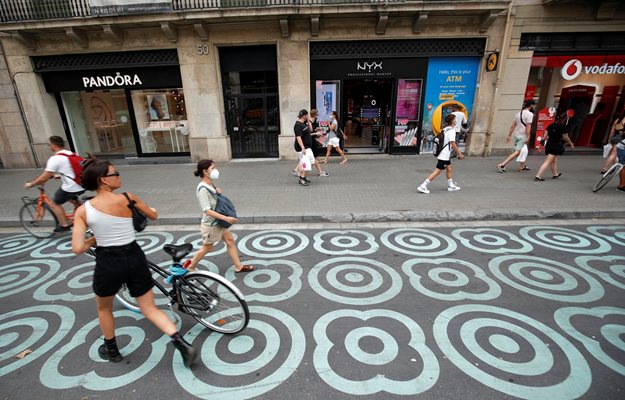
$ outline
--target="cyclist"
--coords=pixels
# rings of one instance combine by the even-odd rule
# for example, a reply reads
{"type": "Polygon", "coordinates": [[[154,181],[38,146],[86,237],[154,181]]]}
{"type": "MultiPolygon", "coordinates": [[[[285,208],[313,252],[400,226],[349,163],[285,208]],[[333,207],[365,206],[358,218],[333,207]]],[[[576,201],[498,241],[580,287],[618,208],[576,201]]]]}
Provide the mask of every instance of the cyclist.
{"type": "MultiPolygon", "coordinates": [[[[120,362],[123,358],[118,349],[115,336],[115,323],[112,310],[114,297],[124,283],[131,296],[135,297],[139,307],[144,316],[164,333],[171,337],[172,343],[181,353],[185,366],[190,367],[197,355],[197,351],[184,339],[168,316],[155,306],[153,289],[154,285],[145,255],[136,241],[131,209],[125,196],[113,192],[121,187],[120,173],[106,160],[96,160],[88,163],[82,174],[82,183],[86,189],[96,191],[96,196],[77,209],[74,218],[74,229],[72,237],[72,251],[76,254],[81,254],[97,243],[96,254],[96,262],[92,284],[96,297],[100,327],[104,337],[104,343],[98,349],[99,357],[112,362],[120,362]],[[93,237],[85,240],[85,234],[87,225],[92,229],[93,237]]],[[[135,207],[148,218],[154,220],[158,217],[157,211],[143,202],[135,194],[127,193],[130,199],[136,202],[135,207]]]]}
{"type": "Polygon", "coordinates": [[[49,139],[49,147],[55,154],[48,159],[44,172],[33,180],[24,184],[24,188],[30,188],[36,185],[44,185],[49,179],[54,178],[56,174],[60,175],[62,181],[61,186],[55,193],[52,200],[54,204],[51,207],[60,225],[53,231],[60,232],[68,231],[71,227],[66,217],[62,205],[69,201],[76,207],[80,204],[78,197],[86,190],[75,181],[76,177],[68,157],[65,155],[73,155],[71,151],[65,149],[64,139],[59,136],[51,136],[49,139]]]}

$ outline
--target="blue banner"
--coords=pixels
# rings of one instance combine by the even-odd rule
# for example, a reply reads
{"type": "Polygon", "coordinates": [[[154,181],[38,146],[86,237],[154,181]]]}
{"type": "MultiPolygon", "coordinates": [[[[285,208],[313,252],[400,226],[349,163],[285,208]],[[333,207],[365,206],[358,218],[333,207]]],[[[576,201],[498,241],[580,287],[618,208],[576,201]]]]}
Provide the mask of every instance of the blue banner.
{"type": "Polygon", "coordinates": [[[457,104],[469,122],[472,111],[480,61],[480,57],[447,57],[443,58],[429,58],[423,121],[422,127],[425,133],[432,131],[436,134],[440,132],[445,116],[452,112],[452,105],[457,104]]]}

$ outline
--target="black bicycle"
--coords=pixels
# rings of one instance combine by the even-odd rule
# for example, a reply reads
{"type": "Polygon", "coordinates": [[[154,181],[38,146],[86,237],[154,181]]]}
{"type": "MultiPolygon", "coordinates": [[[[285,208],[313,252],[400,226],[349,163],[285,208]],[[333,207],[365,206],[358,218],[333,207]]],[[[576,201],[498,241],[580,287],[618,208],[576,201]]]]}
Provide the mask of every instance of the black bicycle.
{"type": "MultiPolygon", "coordinates": [[[[243,295],[231,282],[219,275],[205,271],[187,271],[182,268],[180,261],[193,250],[193,246],[189,243],[179,245],[167,244],[163,248],[166,253],[172,257],[173,263],[169,270],[163,268],[148,260],[148,265],[151,270],[162,277],[166,283],[171,283],[171,288],[167,289],[164,284],[153,278],[155,287],[170,299],[169,306],[173,310],[173,306],[177,303],[179,311],[189,315],[206,327],[221,333],[232,334],[242,331],[247,325],[249,321],[249,310],[243,295]]],[[[135,300],[124,285],[116,295],[116,299],[128,309],[138,312],[141,312],[135,300]]]]}

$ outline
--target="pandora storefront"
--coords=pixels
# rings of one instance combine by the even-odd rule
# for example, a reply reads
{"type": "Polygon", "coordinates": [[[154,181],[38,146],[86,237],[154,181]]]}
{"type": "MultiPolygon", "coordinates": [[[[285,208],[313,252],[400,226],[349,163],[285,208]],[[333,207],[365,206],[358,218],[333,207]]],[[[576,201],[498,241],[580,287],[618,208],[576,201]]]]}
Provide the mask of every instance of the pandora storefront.
{"type": "Polygon", "coordinates": [[[55,94],[68,136],[75,151],[83,154],[90,152],[97,155],[117,156],[144,156],[189,154],[187,116],[176,50],[161,50],[153,52],[137,52],[58,56],[32,57],[36,72],[41,74],[47,91],[55,94]]]}

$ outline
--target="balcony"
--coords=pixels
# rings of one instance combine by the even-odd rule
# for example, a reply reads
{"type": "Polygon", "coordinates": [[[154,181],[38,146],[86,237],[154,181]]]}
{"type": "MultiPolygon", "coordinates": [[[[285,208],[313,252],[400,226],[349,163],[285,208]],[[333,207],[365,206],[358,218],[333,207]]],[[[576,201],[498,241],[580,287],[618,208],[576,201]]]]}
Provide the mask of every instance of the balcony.
{"type": "Polygon", "coordinates": [[[418,8],[427,8],[427,4],[447,5],[456,7],[473,3],[473,5],[506,4],[510,1],[502,1],[466,0],[461,2],[448,0],[202,0],[140,1],[136,2],[147,4],[142,8],[137,7],[136,10],[126,10],[122,7],[112,7],[118,10],[102,7],[92,7],[98,0],[1,0],[0,5],[0,23],[7,23],[48,20],[63,20],[79,18],[97,18],[103,16],[124,16],[132,14],[147,14],[155,12],[163,12],[165,6],[166,12],[181,13],[192,11],[215,11],[227,9],[251,9],[285,7],[295,8],[302,7],[315,7],[345,5],[367,5],[372,6],[411,5],[418,8]],[[158,3],[160,8],[149,5],[158,3]]]}

